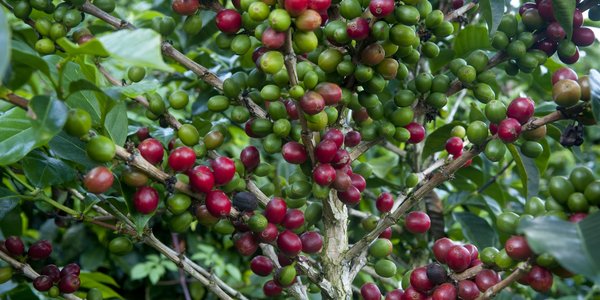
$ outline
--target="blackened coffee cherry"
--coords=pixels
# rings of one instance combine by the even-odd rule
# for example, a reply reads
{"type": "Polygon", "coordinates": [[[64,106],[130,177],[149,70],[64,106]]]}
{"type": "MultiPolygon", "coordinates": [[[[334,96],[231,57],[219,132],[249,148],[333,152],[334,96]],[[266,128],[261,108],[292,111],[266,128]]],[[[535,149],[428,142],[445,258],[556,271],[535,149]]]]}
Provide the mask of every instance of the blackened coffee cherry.
{"type": "Polygon", "coordinates": [[[35,260],[42,260],[48,258],[52,252],[52,246],[50,242],[46,240],[41,240],[29,246],[28,252],[27,254],[30,259],[35,260]]]}
{"type": "Polygon", "coordinates": [[[24,254],[25,250],[24,244],[20,238],[16,236],[10,236],[4,241],[4,245],[6,249],[11,256],[19,256],[24,254]]]}
{"type": "Polygon", "coordinates": [[[250,212],[256,210],[258,206],[258,202],[257,198],[254,194],[247,192],[240,192],[236,194],[235,194],[232,200],[232,203],[235,208],[241,211],[245,211],[250,212]]]}
{"type": "Polygon", "coordinates": [[[158,206],[159,200],[159,196],[157,191],[153,188],[149,186],[140,187],[136,192],[133,197],[134,206],[139,213],[145,214],[149,214],[155,211],[158,206]]]}
{"type": "Polygon", "coordinates": [[[448,278],[446,269],[441,265],[437,263],[432,263],[428,265],[427,264],[426,275],[427,273],[427,278],[435,285],[442,284],[440,283],[446,282],[447,278],[448,278]]]}

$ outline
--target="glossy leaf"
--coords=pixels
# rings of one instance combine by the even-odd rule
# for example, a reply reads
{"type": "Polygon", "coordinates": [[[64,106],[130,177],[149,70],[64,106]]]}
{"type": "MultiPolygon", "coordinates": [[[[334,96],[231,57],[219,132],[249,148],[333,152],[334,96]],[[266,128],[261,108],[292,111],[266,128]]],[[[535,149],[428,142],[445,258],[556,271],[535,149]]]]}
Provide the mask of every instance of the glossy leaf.
{"type": "MultiPolygon", "coordinates": [[[[11,59],[15,62],[21,63],[41,72],[49,77],[51,76],[51,70],[50,72],[51,65],[39,56],[33,49],[23,42],[16,40],[12,40],[12,46],[11,59]]],[[[56,68],[52,66],[52,68],[56,68]]]]}
{"type": "Polygon", "coordinates": [[[487,24],[490,36],[494,34],[496,31],[504,13],[505,6],[504,4],[504,0],[479,0],[480,9],[481,13],[487,24]]]}
{"type": "Polygon", "coordinates": [[[112,58],[121,60],[131,66],[135,66],[146,67],[159,70],[170,71],[173,69],[165,64],[162,58],[161,51],[161,36],[156,32],[149,29],[138,29],[136,30],[122,30],[113,32],[98,38],[104,47],[108,52],[112,58]],[[135,51],[132,52],[131,45],[135,45],[135,51]]]}
{"type": "Polygon", "coordinates": [[[52,139],[49,143],[50,149],[54,155],[62,159],[80,164],[87,168],[90,168],[98,164],[94,162],[86,155],[85,143],[79,139],[71,136],[65,133],[66,132],[61,132],[52,139]]]}
{"type": "Polygon", "coordinates": [[[127,110],[126,106],[124,102],[120,102],[112,107],[108,112],[105,119],[104,126],[108,134],[114,142],[116,144],[122,146],[124,145],[127,137],[127,122],[128,124],[127,115],[127,110]]]}
{"type": "Polygon", "coordinates": [[[459,32],[454,41],[454,50],[457,57],[463,57],[473,51],[477,49],[486,49],[490,47],[489,37],[488,30],[484,26],[478,25],[469,25],[459,32]]]}
{"type": "Polygon", "coordinates": [[[573,16],[575,11],[576,5],[576,1],[570,0],[552,0],[552,5],[554,16],[558,22],[564,30],[567,36],[567,39],[571,39],[573,31],[573,16]]]}
{"type": "Polygon", "coordinates": [[[113,278],[102,273],[96,272],[90,273],[86,273],[82,272],[80,275],[81,287],[88,289],[96,288],[102,293],[102,297],[106,299],[112,298],[125,299],[109,286],[109,284],[114,286],[119,287],[113,278]]]}
{"type": "Polygon", "coordinates": [[[87,54],[97,56],[105,57],[110,55],[108,51],[104,47],[102,43],[97,39],[92,39],[81,45],[75,44],[65,37],[64,37],[57,40],[56,43],[64,49],[66,53],[74,55],[81,54],[87,54]]]}
{"type": "MultiPolygon", "coordinates": [[[[81,90],[79,91],[75,91],[69,95],[66,101],[67,105],[71,108],[80,108],[87,111],[90,115],[94,124],[99,124],[103,115],[103,102],[94,92],[87,90],[81,90]]],[[[71,89],[71,82],[77,82],[80,80],[87,80],[82,69],[78,64],[69,61],[65,66],[62,72],[62,89],[66,91],[71,89]]]]}
{"type": "Polygon", "coordinates": [[[15,193],[5,188],[0,187],[0,220],[4,218],[4,216],[8,213],[19,204],[19,199],[15,193]]]}
{"type": "Polygon", "coordinates": [[[520,151],[514,144],[508,144],[507,147],[513,157],[519,176],[521,180],[523,192],[523,196],[528,198],[537,195],[539,191],[539,178],[540,174],[538,169],[536,166],[534,161],[530,158],[523,156],[520,151]]]}
{"type": "Polygon", "coordinates": [[[566,269],[576,274],[581,274],[592,280],[597,284],[600,284],[600,246],[600,213],[596,212],[583,220],[576,224],[551,217],[541,217],[521,222],[518,230],[526,235],[529,245],[535,253],[550,253],[566,269]]]}
{"type": "Polygon", "coordinates": [[[40,143],[46,143],[62,130],[67,118],[67,108],[63,102],[47,96],[37,96],[30,100],[31,111],[35,114],[32,118],[32,126],[36,131],[36,137],[40,143]]]}
{"type": "Polygon", "coordinates": [[[27,179],[36,187],[41,188],[63,183],[68,182],[75,179],[75,170],[61,160],[49,156],[41,151],[33,151],[22,160],[23,168],[27,179]]]}
{"type": "Polygon", "coordinates": [[[476,246],[480,249],[487,247],[498,247],[498,235],[488,222],[484,219],[470,212],[457,212],[452,214],[454,219],[461,224],[462,231],[465,237],[476,246]]]}
{"type": "Polygon", "coordinates": [[[0,82],[2,82],[6,71],[10,62],[11,58],[11,50],[10,52],[11,44],[11,33],[6,16],[4,10],[0,10],[0,82]]]}

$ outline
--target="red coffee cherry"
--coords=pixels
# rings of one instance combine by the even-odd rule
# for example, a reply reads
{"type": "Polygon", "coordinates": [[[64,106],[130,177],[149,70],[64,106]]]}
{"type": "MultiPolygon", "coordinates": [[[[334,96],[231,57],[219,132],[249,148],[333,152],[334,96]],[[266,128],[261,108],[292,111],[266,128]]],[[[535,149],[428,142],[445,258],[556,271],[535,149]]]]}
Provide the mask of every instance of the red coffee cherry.
{"type": "Polygon", "coordinates": [[[285,0],[284,2],[284,6],[286,10],[292,16],[297,16],[301,13],[308,8],[308,1],[306,0],[285,0]]]}
{"type": "Polygon", "coordinates": [[[462,247],[464,247],[468,250],[471,255],[471,260],[475,260],[478,259],[478,254],[479,254],[478,250],[476,246],[472,244],[467,244],[462,247]]]}
{"type": "Polygon", "coordinates": [[[427,275],[427,268],[425,267],[420,267],[413,270],[410,276],[410,285],[419,292],[426,293],[433,289],[434,285],[429,279],[427,275]]]}
{"type": "Polygon", "coordinates": [[[502,121],[501,121],[498,127],[498,136],[503,142],[507,143],[511,143],[517,140],[521,132],[522,127],[519,121],[512,118],[508,118],[502,121]]]}
{"type": "Polygon", "coordinates": [[[344,142],[344,134],[340,130],[335,128],[331,128],[323,135],[322,139],[333,140],[336,144],[339,149],[343,144],[344,142]]]}
{"type": "Polygon", "coordinates": [[[376,17],[384,17],[390,14],[394,11],[394,7],[395,5],[393,0],[374,0],[370,2],[369,7],[370,12],[376,17]]]}
{"type": "Polygon", "coordinates": [[[291,209],[289,210],[288,210],[284,217],[283,222],[282,220],[281,225],[288,229],[293,230],[299,228],[303,225],[305,220],[304,215],[304,214],[301,210],[297,209],[291,209]]]}
{"type": "Polygon", "coordinates": [[[251,270],[257,275],[260,276],[267,276],[271,274],[274,268],[274,264],[273,263],[268,257],[264,256],[260,255],[262,256],[257,256],[252,259],[250,265],[251,270]]]}
{"type": "Polygon", "coordinates": [[[390,193],[384,192],[379,195],[376,201],[376,206],[379,211],[383,213],[388,212],[392,210],[394,203],[394,199],[393,197],[390,193]]]}
{"type": "Polygon", "coordinates": [[[410,138],[408,141],[408,143],[416,144],[424,140],[425,136],[425,129],[421,124],[414,122],[412,122],[405,126],[405,127],[410,133],[410,138]]]}
{"type": "Polygon", "coordinates": [[[456,287],[451,283],[444,283],[437,287],[434,291],[432,297],[433,300],[452,300],[457,299],[458,293],[456,287]]]}
{"type": "Polygon", "coordinates": [[[300,106],[305,113],[310,115],[314,115],[324,110],[325,105],[325,101],[321,95],[313,91],[307,91],[302,97],[299,102],[300,106]]]}
{"type": "Polygon", "coordinates": [[[458,287],[458,295],[460,299],[467,300],[472,300],[476,299],[479,295],[480,293],[476,283],[470,280],[463,280],[459,282],[458,287]]]}
{"type": "Polygon", "coordinates": [[[219,30],[225,33],[232,34],[238,32],[242,25],[242,18],[240,14],[236,11],[232,9],[223,9],[217,13],[215,20],[216,20],[216,25],[219,30]]]}
{"type": "Polygon", "coordinates": [[[337,194],[338,198],[345,204],[350,205],[348,206],[353,206],[359,203],[361,199],[361,194],[359,190],[354,186],[350,186],[347,190],[343,191],[338,191],[337,194]]]}
{"type": "Polygon", "coordinates": [[[477,274],[475,280],[477,286],[481,292],[485,292],[486,290],[501,281],[498,275],[495,271],[487,269],[484,269],[477,274]]]}
{"type": "Polygon", "coordinates": [[[302,250],[303,252],[311,254],[320,252],[322,248],[323,244],[323,239],[321,235],[317,232],[313,231],[309,231],[304,233],[300,236],[300,238],[302,242],[302,250]]]}
{"type": "Polygon", "coordinates": [[[287,206],[284,200],[275,196],[274,198],[269,201],[266,206],[264,215],[270,223],[276,224],[280,224],[284,220],[287,210],[287,206]]]}
{"type": "Polygon", "coordinates": [[[262,42],[264,46],[270,49],[277,49],[281,48],[284,44],[286,35],[285,32],[279,32],[275,30],[270,27],[268,27],[263,33],[261,39],[262,42]]]}
{"type": "Polygon", "coordinates": [[[403,295],[404,295],[404,291],[400,289],[397,289],[390,291],[386,294],[385,299],[386,300],[401,300],[403,295]]]}
{"type": "Polygon", "coordinates": [[[85,188],[90,192],[96,194],[101,194],[105,192],[110,189],[114,181],[113,173],[106,167],[102,166],[98,166],[89,171],[84,177],[83,182],[85,188]]]}
{"type": "Polygon", "coordinates": [[[80,267],[78,264],[74,263],[70,263],[64,267],[63,268],[60,272],[60,276],[61,278],[65,277],[70,274],[76,275],[79,276],[80,272],[80,267]]]}
{"type": "Polygon", "coordinates": [[[272,223],[268,223],[266,228],[255,236],[262,242],[265,243],[270,243],[275,241],[276,240],[279,233],[277,227],[277,226],[272,223]]]}
{"type": "Polygon", "coordinates": [[[520,97],[513,100],[509,105],[507,109],[507,113],[506,114],[508,118],[512,118],[517,120],[521,124],[525,123],[533,116],[534,112],[534,102],[529,98],[520,97]]]}
{"type": "Polygon", "coordinates": [[[149,214],[155,211],[158,205],[159,201],[159,196],[157,191],[153,188],[149,186],[145,186],[139,188],[134,195],[133,198],[134,205],[137,211],[143,214],[149,214]]]}
{"type": "Polygon", "coordinates": [[[366,189],[366,180],[362,176],[358,174],[353,173],[349,175],[351,179],[352,185],[358,189],[361,193],[366,189]]]}
{"type": "Polygon", "coordinates": [[[448,153],[455,156],[459,156],[462,154],[463,148],[463,141],[461,138],[457,137],[451,137],[446,141],[445,148],[448,153]]]}
{"type": "Polygon", "coordinates": [[[282,148],[282,155],[285,160],[289,163],[296,164],[301,164],[306,161],[308,157],[306,152],[306,148],[301,144],[297,142],[292,141],[285,144],[282,148]]]}
{"type": "Polygon", "coordinates": [[[61,278],[61,279],[58,285],[59,289],[61,293],[73,293],[79,289],[80,283],[79,275],[69,274],[66,276],[61,278]]]}
{"type": "Polygon", "coordinates": [[[50,264],[43,267],[40,273],[41,275],[45,275],[47,276],[55,283],[59,282],[59,281],[61,277],[61,272],[57,266],[53,264],[50,264]]]}
{"type": "Polygon", "coordinates": [[[315,148],[315,158],[321,163],[328,163],[332,161],[336,154],[339,148],[334,140],[330,139],[323,139],[315,148]]]}
{"type": "Polygon", "coordinates": [[[240,155],[240,159],[245,168],[246,172],[252,172],[260,163],[260,155],[258,149],[254,146],[248,146],[241,151],[240,155]]]}
{"type": "Polygon", "coordinates": [[[370,31],[369,26],[369,24],[367,20],[359,17],[352,20],[347,24],[347,33],[350,38],[356,40],[362,40],[366,39],[369,35],[370,31]]]}
{"type": "Polygon", "coordinates": [[[557,83],[557,82],[561,80],[568,79],[576,81],[578,80],[578,77],[576,73],[571,69],[567,67],[562,67],[560,68],[554,72],[551,79],[553,85],[557,83]]]}
{"type": "Polygon", "coordinates": [[[16,236],[10,236],[4,241],[4,245],[6,249],[11,256],[19,256],[23,255],[25,251],[25,247],[24,244],[20,238],[16,236]]]}
{"type": "Polygon", "coordinates": [[[342,149],[338,149],[331,163],[332,166],[336,169],[340,169],[346,166],[351,163],[351,160],[349,154],[346,150],[342,149]]]}
{"type": "Polygon", "coordinates": [[[42,292],[47,291],[53,286],[53,282],[51,278],[48,276],[44,275],[40,275],[33,280],[33,285],[35,289],[42,292]]]}
{"type": "Polygon", "coordinates": [[[513,259],[520,261],[525,260],[533,255],[533,253],[529,246],[525,237],[521,236],[512,236],[507,240],[505,244],[505,248],[507,255],[513,259]]]}
{"type": "Polygon", "coordinates": [[[461,272],[467,269],[471,262],[471,255],[468,250],[464,246],[456,245],[450,248],[446,256],[446,263],[450,268],[456,272],[461,272]]]}
{"type": "Polygon", "coordinates": [[[187,173],[189,179],[189,183],[193,190],[204,193],[210,192],[213,188],[215,184],[215,179],[212,171],[208,167],[203,165],[200,165],[195,167],[187,173]]]}
{"type": "Polygon", "coordinates": [[[50,242],[46,240],[41,240],[36,242],[29,247],[28,252],[27,254],[30,259],[35,260],[42,260],[48,258],[52,252],[52,246],[50,242]]]}
{"type": "Polygon", "coordinates": [[[172,151],[168,158],[168,163],[170,168],[177,172],[183,172],[188,170],[192,168],[195,163],[196,157],[195,152],[190,147],[182,146],[172,151]]]}
{"type": "Polygon", "coordinates": [[[410,286],[404,291],[403,299],[418,300],[425,300],[427,297],[427,295],[416,290],[414,287],[410,286]]]}
{"type": "Polygon", "coordinates": [[[235,174],[236,169],[235,168],[235,164],[233,160],[225,156],[221,156],[211,161],[211,166],[213,170],[214,177],[216,185],[223,185],[229,183],[233,178],[235,174]]]}
{"type": "Polygon", "coordinates": [[[283,288],[276,284],[274,280],[269,280],[264,284],[263,289],[263,293],[268,297],[276,297],[282,294],[283,290],[283,288]]]}
{"type": "Polygon", "coordinates": [[[438,261],[442,263],[446,263],[446,259],[448,252],[455,244],[453,241],[447,238],[441,238],[435,241],[432,249],[435,257],[438,261]]]}
{"type": "Polygon", "coordinates": [[[141,127],[136,131],[136,135],[140,141],[142,141],[150,137],[149,130],[149,128],[147,127],[141,127]]]}
{"type": "Polygon", "coordinates": [[[392,228],[390,227],[388,227],[377,237],[387,239],[391,239],[392,235],[392,228]]]}
{"type": "Polygon", "coordinates": [[[320,94],[324,98],[325,104],[329,106],[338,104],[342,98],[342,89],[337,84],[328,82],[322,82],[315,87],[315,91],[320,94]]]}
{"type": "Polygon", "coordinates": [[[362,286],[360,291],[361,295],[364,300],[380,300],[382,295],[379,289],[376,284],[372,283],[367,283],[362,286]]]}
{"type": "Polygon", "coordinates": [[[535,290],[541,293],[545,293],[545,292],[549,291],[552,286],[553,281],[553,277],[551,272],[545,268],[540,266],[534,265],[531,270],[526,276],[530,286],[535,290]]]}
{"type": "Polygon", "coordinates": [[[277,245],[280,251],[287,256],[292,257],[298,255],[302,249],[302,242],[300,238],[293,232],[289,230],[285,230],[278,235],[277,241],[277,245]]]}
{"type": "Polygon", "coordinates": [[[308,3],[308,7],[311,9],[318,11],[322,11],[326,10],[330,7],[331,3],[331,0],[309,0],[308,3]]]}
{"type": "Polygon", "coordinates": [[[234,236],[234,245],[239,253],[243,256],[250,256],[254,254],[257,250],[259,245],[254,236],[251,232],[245,232],[234,236]]]}
{"type": "Polygon", "coordinates": [[[174,0],[172,3],[172,8],[174,12],[180,15],[184,15],[186,16],[193,15],[198,9],[200,5],[198,0],[174,0]]]}
{"type": "Polygon", "coordinates": [[[223,192],[219,190],[214,190],[207,193],[205,201],[206,206],[209,212],[214,216],[218,218],[221,218],[229,215],[231,211],[232,204],[228,196],[223,192]]]}
{"type": "Polygon", "coordinates": [[[138,145],[138,149],[142,157],[152,164],[159,164],[163,159],[164,153],[164,149],[161,143],[157,140],[153,138],[149,138],[144,140],[138,145]]]}
{"type": "Polygon", "coordinates": [[[348,131],[350,132],[346,133],[344,140],[344,143],[346,147],[354,147],[361,143],[362,138],[360,132],[356,131],[348,131]]]}
{"type": "Polygon", "coordinates": [[[324,186],[328,186],[332,183],[333,183],[336,177],[336,171],[330,164],[324,163],[326,164],[320,164],[316,166],[312,173],[313,179],[318,185],[324,186]]]}
{"type": "Polygon", "coordinates": [[[426,213],[418,211],[413,211],[408,214],[406,218],[405,225],[406,229],[410,232],[414,234],[421,234],[427,232],[431,225],[431,221],[429,217],[426,213]]]}

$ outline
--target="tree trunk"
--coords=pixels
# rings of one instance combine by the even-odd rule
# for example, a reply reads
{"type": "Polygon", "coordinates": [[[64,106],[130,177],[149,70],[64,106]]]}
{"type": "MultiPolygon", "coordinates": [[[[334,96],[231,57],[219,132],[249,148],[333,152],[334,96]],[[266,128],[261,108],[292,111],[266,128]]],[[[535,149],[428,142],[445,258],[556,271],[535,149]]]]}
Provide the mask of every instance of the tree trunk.
{"type": "MultiPolygon", "coordinates": [[[[342,300],[346,299],[348,300],[352,299],[352,286],[353,276],[351,272],[351,265],[344,260],[344,254],[348,248],[348,237],[347,233],[348,227],[348,209],[337,197],[336,191],[332,190],[328,199],[324,203],[323,215],[324,227],[324,247],[321,255],[323,266],[324,277],[331,283],[336,294],[336,299],[342,300]]],[[[329,299],[327,295],[323,295],[325,299],[329,299]]]]}

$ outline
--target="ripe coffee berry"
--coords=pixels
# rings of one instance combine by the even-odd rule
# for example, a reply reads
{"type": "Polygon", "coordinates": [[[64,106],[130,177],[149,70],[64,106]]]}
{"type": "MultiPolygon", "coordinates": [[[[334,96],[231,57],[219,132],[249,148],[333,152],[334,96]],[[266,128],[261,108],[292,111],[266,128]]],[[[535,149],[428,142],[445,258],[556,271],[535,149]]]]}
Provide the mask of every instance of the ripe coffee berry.
{"type": "Polygon", "coordinates": [[[463,246],[468,250],[471,255],[471,259],[473,260],[478,259],[478,257],[479,253],[477,247],[471,244],[467,244],[463,246]]]}
{"type": "Polygon", "coordinates": [[[268,297],[276,297],[282,294],[283,290],[280,286],[275,283],[274,280],[269,280],[264,284],[263,289],[263,293],[268,297]]]}
{"type": "Polygon", "coordinates": [[[394,199],[392,195],[390,193],[384,192],[377,198],[376,202],[376,206],[379,211],[383,213],[391,211],[393,207],[394,203],[394,199]]]}
{"type": "Polygon", "coordinates": [[[348,165],[351,161],[349,154],[346,150],[342,149],[338,149],[331,163],[332,166],[336,169],[340,169],[348,165]]]}
{"type": "Polygon", "coordinates": [[[232,9],[223,9],[217,13],[216,18],[215,17],[217,28],[222,32],[230,34],[236,33],[241,27],[242,23],[242,18],[240,14],[236,11],[232,9]]]}
{"type": "Polygon", "coordinates": [[[258,248],[258,243],[254,236],[251,232],[245,232],[238,235],[234,236],[234,245],[239,253],[244,256],[250,256],[255,253],[258,248]]]}
{"type": "Polygon", "coordinates": [[[403,298],[401,299],[420,300],[425,300],[427,297],[427,295],[423,293],[420,292],[413,287],[411,286],[409,286],[404,292],[403,298]]]}
{"type": "Polygon", "coordinates": [[[292,230],[299,228],[304,224],[304,214],[301,210],[297,209],[292,209],[288,210],[284,217],[283,221],[280,223],[286,228],[292,230]]]}
{"type": "Polygon", "coordinates": [[[302,248],[302,242],[300,238],[293,232],[289,230],[285,230],[278,235],[277,241],[277,245],[280,251],[284,254],[291,257],[295,256],[301,252],[302,248]]]}
{"type": "Polygon", "coordinates": [[[324,163],[326,164],[319,164],[319,165],[315,167],[312,174],[314,182],[322,186],[328,186],[332,183],[333,183],[336,177],[336,171],[330,164],[324,163]]]}
{"type": "Polygon", "coordinates": [[[432,300],[440,300],[457,299],[457,295],[458,293],[456,287],[451,283],[443,283],[443,284],[436,288],[433,293],[432,298],[432,300]]]}
{"type": "Polygon", "coordinates": [[[429,217],[426,213],[418,211],[413,211],[408,214],[406,218],[405,225],[406,229],[410,232],[414,234],[419,234],[424,233],[430,228],[431,222],[429,217]]]}
{"type": "Polygon", "coordinates": [[[200,165],[195,167],[186,174],[188,174],[189,182],[190,186],[196,191],[204,193],[210,192],[213,188],[215,184],[215,181],[213,173],[207,166],[200,165]]]}
{"type": "Polygon", "coordinates": [[[137,211],[143,214],[149,214],[155,211],[158,205],[159,201],[159,196],[157,191],[153,188],[149,186],[145,186],[138,189],[134,195],[133,198],[134,205],[137,211]]]}
{"type": "Polygon", "coordinates": [[[392,0],[372,0],[369,5],[369,9],[372,14],[377,17],[384,17],[390,14],[394,11],[394,1],[392,0]]]}
{"type": "Polygon", "coordinates": [[[545,268],[536,265],[535,264],[527,275],[527,281],[532,288],[537,291],[543,293],[547,292],[552,286],[553,280],[553,276],[551,272],[545,268]]]}
{"type": "Polygon", "coordinates": [[[517,140],[520,134],[522,129],[521,125],[518,120],[512,118],[508,118],[499,123],[498,129],[498,133],[497,131],[498,136],[503,142],[507,143],[511,143],[517,140]]]}
{"type": "Polygon", "coordinates": [[[337,151],[339,148],[334,140],[330,139],[323,139],[315,148],[315,158],[321,163],[328,163],[332,161],[335,156],[337,151]]]}
{"type": "Polygon", "coordinates": [[[339,129],[333,128],[327,131],[323,136],[323,140],[327,139],[328,140],[333,140],[336,144],[339,149],[343,144],[344,142],[344,135],[339,129]]]}
{"type": "Polygon", "coordinates": [[[52,252],[52,246],[50,242],[46,240],[40,240],[30,246],[27,254],[30,259],[35,260],[42,260],[48,258],[52,252]]]}
{"type": "Polygon", "coordinates": [[[440,283],[446,282],[447,278],[447,272],[445,268],[441,265],[437,263],[432,263],[428,265],[426,269],[427,273],[427,278],[435,285],[442,284],[440,283]]]}
{"type": "Polygon", "coordinates": [[[397,289],[390,291],[386,294],[385,299],[386,300],[401,300],[403,295],[404,295],[404,291],[400,289],[397,289]]]}
{"type": "Polygon", "coordinates": [[[195,152],[190,147],[182,146],[172,151],[168,158],[168,163],[170,168],[177,172],[181,172],[186,171],[192,168],[195,162],[196,158],[195,152]]]}
{"type": "Polygon", "coordinates": [[[487,289],[501,281],[498,275],[495,271],[487,269],[484,269],[477,274],[475,280],[477,286],[481,292],[485,292],[487,289]]]}
{"type": "Polygon", "coordinates": [[[173,11],[180,15],[193,15],[198,9],[200,5],[198,0],[174,0],[172,3],[172,7],[173,11]]]}
{"type": "Polygon", "coordinates": [[[346,147],[354,147],[361,143],[362,137],[359,131],[351,131],[345,134],[344,143],[346,147]]]}
{"type": "Polygon", "coordinates": [[[268,257],[264,256],[256,256],[251,260],[250,267],[253,272],[257,275],[262,276],[267,276],[273,272],[274,266],[273,262],[268,257]]]}
{"type": "Polygon", "coordinates": [[[366,180],[361,175],[353,173],[354,174],[350,174],[351,182],[353,186],[357,188],[360,192],[363,192],[366,188],[366,180]]]}
{"type": "Polygon", "coordinates": [[[282,148],[282,155],[285,160],[289,163],[296,164],[301,164],[306,161],[308,157],[306,152],[306,148],[301,144],[297,142],[292,141],[285,144],[282,148]]]}
{"type": "Polygon", "coordinates": [[[19,256],[24,254],[25,250],[24,244],[20,238],[16,236],[10,236],[4,241],[4,245],[8,252],[11,256],[19,256]]]}
{"type": "Polygon", "coordinates": [[[343,191],[338,191],[337,193],[338,197],[343,203],[351,206],[355,205],[359,203],[361,199],[361,194],[359,190],[354,186],[350,186],[347,190],[343,191]]]}
{"type": "Polygon", "coordinates": [[[158,164],[163,161],[164,149],[161,143],[157,140],[153,138],[147,138],[138,145],[138,149],[143,158],[152,164],[158,164]]]}
{"type": "Polygon", "coordinates": [[[434,286],[434,285],[429,279],[427,275],[427,268],[425,267],[420,267],[413,270],[410,276],[410,285],[418,291],[424,293],[426,293],[431,290],[434,286]]]}
{"type": "Polygon", "coordinates": [[[455,156],[460,156],[463,150],[463,141],[461,138],[457,137],[452,137],[447,140],[447,141],[445,145],[445,148],[448,153],[455,156]]]}
{"type": "Polygon", "coordinates": [[[425,136],[425,129],[421,124],[414,122],[413,122],[409,124],[404,127],[410,132],[410,137],[408,141],[408,143],[416,144],[424,140],[425,136]]]}
{"type": "Polygon", "coordinates": [[[392,229],[391,227],[387,227],[378,237],[381,238],[390,240],[392,236],[392,229]]]}
{"type": "Polygon", "coordinates": [[[508,256],[515,260],[525,260],[533,255],[533,254],[527,242],[525,237],[521,236],[512,236],[506,241],[505,245],[505,249],[508,256]]]}
{"type": "Polygon", "coordinates": [[[205,203],[207,208],[211,215],[220,218],[230,215],[232,205],[230,200],[227,195],[223,192],[219,190],[214,190],[207,193],[205,203]]]}
{"type": "Polygon", "coordinates": [[[260,157],[259,152],[257,148],[253,146],[248,146],[241,151],[240,155],[240,159],[245,168],[246,172],[252,172],[260,163],[260,157]]]}
{"type": "Polygon", "coordinates": [[[277,237],[279,232],[278,231],[277,226],[272,223],[268,223],[266,228],[258,234],[257,233],[257,237],[261,242],[266,243],[270,243],[275,241],[277,237]]]}
{"type": "Polygon", "coordinates": [[[471,262],[471,255],[468,250],[464,246],[456,245],[448,250],[446,257],[446,263],[450,268],[456,272],[461,272],[467,269],[471,262]]]}
{"type": "Polygon", "coordinates": [[[508,118],[513,118],[517,120],[521,124],[525,123],[533,116],[534,112],[534,102],[529,98],[525,98],[521,97],[513,100],[508,106],[506,114],[508,118]]]}
{"type": "Polygon", "coordinates": [[[446,263],[446,259],[448,252],[455,244],[453,241],[447,238],[441,238],[437,240],[436,240],[434,244],[432,249],[435,257],[438,261],[442,263],[446,263]]]}
{"type": "Polygon", "coordinates": [[[107,168],[103,166],[98,166],[89,171],[84,177],[83,183],[85,188],[90,192],[97,194],[101,194],[107,191],[112,186],[114,179],[112,172],[107,168]]]}
{"type": "Polygon", "coordinates": [[[58,285],[59,289],[61,293],[73,293],[79,289],[80,284],[80,280],[78,275],[69,274],[68,276],[62,277],[58,285]]]}
{"type": "Polygon", "coordinates": [[[362,286],[360,291],[361,295],[364,300],[380,300],[381,298],[381,293],[379,289],[376,284],[372,283],[367,283],[362,286]]]}
{"type": "Polygon", "coordinates": [[[211,161],[211,167],[212,167],[216,185],[222,185],[226,184],[232,180],[235,174],[235,164],[233,160],[225,156],[221,156],[211,161]]]}
{"type": "Polygon", "coordinates": [[[45,275],[51,278],[54,283],[57,283],[60,279],[61,275],[59,274],[61,273],[59,269],[56,265],[52,264],[50,264],[43,267],[40,273],[41,275],[45,275]]]}
{"type": "Polygon", "coordinates": [[[459,282],[458,287],[458,294],[460,298],[460,299],[467,300],[472,300],[476,299],[479,295],[480,293],[476,283],[470,280],[463,280],[459,282]]]}
{"type": "Polygon", "coordinates": [[[77,275],[77,277],[80,273],[80,267],[78,264],[74,263],[71,263],[67,265],[60,271],[60,276],[61,278],[65,277],[70,274],[77,275]]]}
{"type": "Polygon", "coordinates": [[[265,216],[270,223],[276,224],[280,224],[284,220],[287,210],[287,206],[284,200],[277,197],[272,198],[267,204],[265,208],[265,216]]]}
{"type": "Polygon", "coordinates": [[[356,40],[361,40],[366,39],[369,35],[369,23],[366,19],[362,18],[359,17],[352,20],[347,24],[347,33],[350,38],[356,40]]]}
{"type": "Polygon", "coordinates": [[[553,73],[551,80],[551,81],[553,85],[557,83],[557,82],[561,80],[568,79],[576,81],[578,80],[578,77],[576,73],[571,69],[567,67],[562,67],[553,73]]]}
{"type": "Polygon", "coordinates": [[[53,286],[53,282],[51,278],[45,275],[41,275],[39,276],[33,280],[33,285],[35,289],[42,292],[47,291],[53,286]]]}
{"type": "Polygon", "coordinates": [[[313,253],[317,253],[321,251],[323,244],[323,240],[321,235],[317,232],[313,231],[303,233],[300,237],[300,238],[302,242],[302,251],[306,253],[312,254],[313,253]]]}

